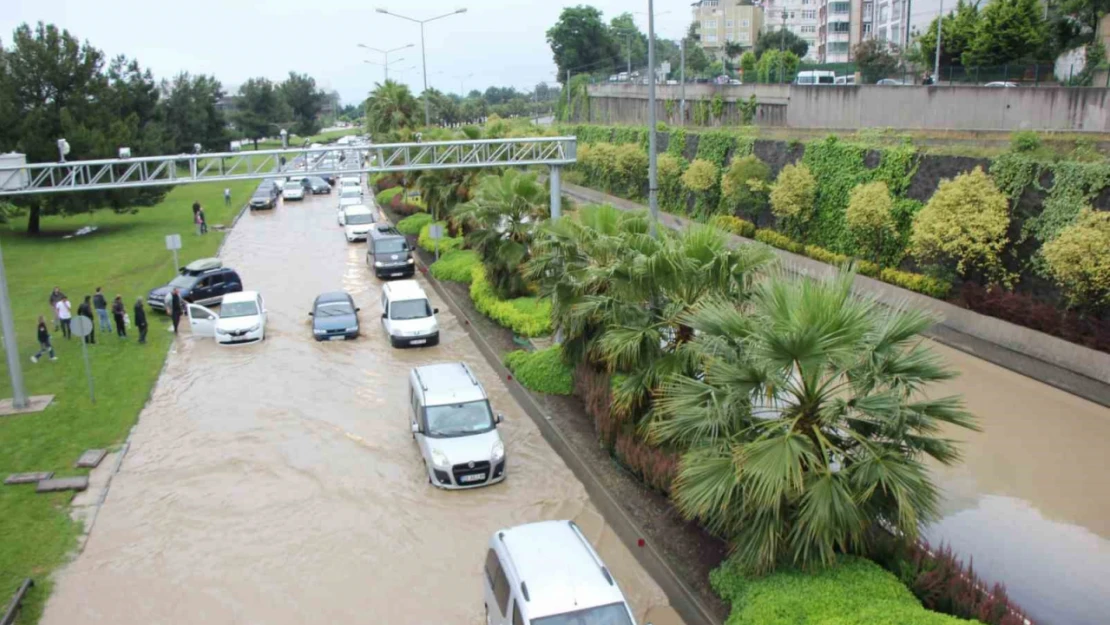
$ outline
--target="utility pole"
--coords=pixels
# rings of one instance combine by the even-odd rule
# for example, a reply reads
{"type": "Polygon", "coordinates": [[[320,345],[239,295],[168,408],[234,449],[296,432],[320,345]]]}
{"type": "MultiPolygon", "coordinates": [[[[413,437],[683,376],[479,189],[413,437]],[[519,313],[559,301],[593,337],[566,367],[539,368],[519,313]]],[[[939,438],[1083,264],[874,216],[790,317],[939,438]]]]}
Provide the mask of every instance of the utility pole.
{"type": "Polygon", "coordinates": [[[649,182],[649,208],[651,215],[651,232],[653,236],[658,236],[658,218],[657,156],[656,151],[657,144],[656,131],[655,60],[653,0],[648,0],[648,88],[649,182]]]}
{"type": "Polygon", "coordinates": [[[685,55],[686,37],[683,37],[680,45],[680,105],[679,109],[680,115],[680,122],[683,126],[685,123],[685,109],[686,105],[685,92],[686,81],[685,80],[685,55]]]}
{"type": "Polygon", "coordinates": [[[784,59],[785,37],[786,19],[787,13],[784,4],[781,11],[782,21],[782,25],[780,29],[780,56],[779,58],[780,62],[779,81],[781,85],[784,81],[784,59]]]}
{"type": "Polygon", "coordinates": [[[3,339],[13,394],[12,406],[17,409],[28,408],[29,402],[24,383],[14,322],[10,303],[8,286],[2,258],[0,255],[0,327],[3,333],[3,339]]]}
{"type": "Polygon", "coordinates": [[[627,56],[627,72],[630,80],[632,75],[631,54],[631,50],[630,35],[626,36],[627,56]]]}
{"type": "Polygon", "coordinates": [[[934,84],[939,86],[940,78],[939,66],[942,40],[942,29],[941,27],[943,19],[943,0],[940,0],[939,10],[937,22],[937,31],[934,72],[934,84]]]}
{"type": "Polygon", "coordinates": [[[571,71],[568,67],[567,74],[566,84],[567,88],[567,100],[566,104],[567,112],[567,117],[566,121],[572,121],[571,117],[573,112],[571,106],[571,71]]]}

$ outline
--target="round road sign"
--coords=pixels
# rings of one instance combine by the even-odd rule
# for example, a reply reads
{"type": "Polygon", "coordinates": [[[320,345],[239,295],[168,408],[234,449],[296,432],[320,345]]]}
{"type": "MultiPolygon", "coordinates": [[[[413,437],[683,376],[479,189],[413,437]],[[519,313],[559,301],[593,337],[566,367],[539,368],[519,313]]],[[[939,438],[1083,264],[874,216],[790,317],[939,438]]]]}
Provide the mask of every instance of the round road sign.
{"type": "Polygon", "coordinates": [[[85,337],[92,333],[93,329],[93,323],[91,319],[79,315],[71,319],[71,329],[73,334],[79,337],[85,337]]]}

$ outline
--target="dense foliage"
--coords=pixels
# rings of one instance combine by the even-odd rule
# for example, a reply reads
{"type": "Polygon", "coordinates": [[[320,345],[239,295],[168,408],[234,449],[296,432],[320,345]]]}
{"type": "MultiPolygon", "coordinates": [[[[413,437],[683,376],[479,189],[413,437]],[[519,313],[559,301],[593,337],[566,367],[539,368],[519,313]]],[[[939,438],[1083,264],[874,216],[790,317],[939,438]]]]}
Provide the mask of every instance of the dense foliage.
{"type": "Polygon", "coordinates": [[[750,154],[733,160],[723,174],[721,180],[721,204],[726,214],[739,214],[753,219],[764,211],[768,202],[770,186],[770,168],[755,156],[750,154]]]}
{"type": "Polygon", "coordinates": [[[1090,309],[1097,309],[1110,302],[1110,229],[1110,213],[1084,209],[1074,224],[1063,229],[1056,238],[1044,245],[1043,252],[1048,272],[1060,287],[1071,304],[1090,309]]]}
{"type": "Polygon", "coordinates": [[[536,351],[516,350],[505,355],[504,364],[515,376],[520,383],[531,390],[547,394],[560,395],[570,395],[573,390],[573,376],[571,368],[564,362],[560,347],[557,345],[536,351]]]}
{"type": "Polygon", "coordinates": [[[856,238],[859,249],[876,262],[882,250],[884,240],[897,236],[897,231],[893,213],[893,202],[886,184],[882,180],[857,186],[851,191],[848,207],[845,214],[847,227],[856,238]]]}
{"type": "Polygon", "coordinates": [[[509,329],[518,335],[527,337],[548,335],[552,331],[551,302],[535,297],[522,297],[506,300],[498,298],[487,278],[484,269],[479,266],[473,270],[469,293],[476,309],[500,325],[509,329]]]}
{"type": "Polygon", "coordinates": [[[397,229],[404,234],[409,235],[418,235],[423,227],[433,222],[433,216],[428,213],[418,213],[401,219],[396,225],[397,229]]]}
{"type": "Polygon", "coordinates": [[[789,164],[782,169],[773,186],[770,195],[770,204],[775,215],[782,219],[787,221],[799,231],[804,230],[805,223],[809,221],[813,210],[817,191],[817,184],[808,167],[804,164],[789,164]]]}
{"type": "Polygon", "coordinates": [[[431,275],[437,279],[471,284],[474,269],[480,267],[481,262],[476,253],[471,250],[457,249],[441,255],[439,260],[435,261],[429,268],[431,275]]]}

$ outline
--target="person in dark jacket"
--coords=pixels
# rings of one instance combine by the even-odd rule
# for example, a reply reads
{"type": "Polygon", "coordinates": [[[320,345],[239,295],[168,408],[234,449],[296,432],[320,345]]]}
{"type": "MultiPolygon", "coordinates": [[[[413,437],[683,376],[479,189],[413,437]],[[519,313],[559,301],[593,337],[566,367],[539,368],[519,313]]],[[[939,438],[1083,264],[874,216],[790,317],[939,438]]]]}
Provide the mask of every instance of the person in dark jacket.
{"type": "Polygon", "coordinates": [[[183,313],[183,302],[180,296],[179,289],[174,288],[171,298],[171,305],[170,309],[174,333],[178,334],[178,327],[180,319],[183,313]]]}
{"type": "Polygon", "coordinates": [[[51,294],[49,299],[54,318],[54,330],[57,332],[60,326],[59,321],[59,317],[57,311],[57,303],[66,298],[65,294],[61,292],[59,287],[55,286],[51,294]]]}
{"type": "Polygon", "coordinates": [[[32,362],[37,363],[39,359],[44,353],[48,353],[52,361],[56,361],[55,352],[51,344],[50,337],[45,320],[43,316],[39,316],[37,328],[37,336],[40,346],[39,351],[30,358],[32,362]]]}
{"type": "Polygon", "coordinates": [[[148,327],[142,297],[140,296],[137,300],[134,306],[134,323],[139,333],[139,338],[138,343],[145,344],[148,327]]]}
{"type": "Polygon", "coordinates": [[[106,299],[102,292],[102,287],[97,287],[93,296],[92,302],[99,321],[99,329],[103,331],[110,331],[111,327],[109,322],[108,309],[108,304],[106,299]]]}
{"type": "Polygon", "coordinates": [[[78,308],[78,315],[88,318],[92,327],[90,334],[85,337],[85,342],[89,344],[95,344],[95,325],[92,324],[93,318],[93,310],[91,302],[91,296],[86,295],[82,303],[78,308]]]}
{"type": "Polygon", "coordinates": [[[125,309],[121,295],[117,295],[112,302],[112,312],[116,328],[117,336],[121,338],[126,338],[126,330],[125,309]]]}

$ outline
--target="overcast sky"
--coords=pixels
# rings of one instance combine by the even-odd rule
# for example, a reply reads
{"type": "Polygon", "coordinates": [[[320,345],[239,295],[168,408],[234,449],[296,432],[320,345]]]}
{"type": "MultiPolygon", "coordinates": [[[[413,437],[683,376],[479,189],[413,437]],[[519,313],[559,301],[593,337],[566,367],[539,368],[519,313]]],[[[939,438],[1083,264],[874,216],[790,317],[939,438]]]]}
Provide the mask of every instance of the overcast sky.
{"type": "MultiPolygon", "coordinates": [[[[187,0],[183,2],[161,2],[149,0],[3,0],[0,12],[0,41],[8,46],[13,29],[22,23],[52,22],[113,56],[121,53],[137,59],[162,79],[183,71],[216,75],[227,87],[236,87],[250,77],[263,76],[280,81],[290,70],[311,74],[323,88],[337,90],[345,102],[359,102],[383,75],[381,67],[364,63],[364,59],[381,63],[381,55],[356,47],[358,43],[385,50],[415,43],[415,47],[392,54],[391,76],[415,87],[421,85],[419,25],[373,11],[377,6],[422,20],[464,7],[469,10],[425,25],[429,85],[447,92],[465,91],[496,85],[530,89],[540,81],[554,82],[556,70],[544,35],[564,7],[578,3],[544,0],[426,0],[420,3],[391,0],[187,0]]],[[[655,0],[656,26],[659,36],[678,37],[690,20],[690,0],[655,0]]],[[[603,11],[606,20],[624,11],[647,12],[647,0],[595,0],[589,3],[603,11]]],[[[646,33],[646,14],[634,16],[646,33]]]]}

